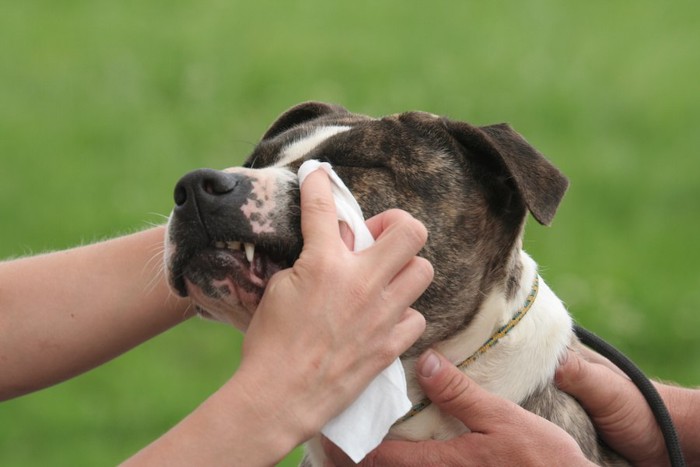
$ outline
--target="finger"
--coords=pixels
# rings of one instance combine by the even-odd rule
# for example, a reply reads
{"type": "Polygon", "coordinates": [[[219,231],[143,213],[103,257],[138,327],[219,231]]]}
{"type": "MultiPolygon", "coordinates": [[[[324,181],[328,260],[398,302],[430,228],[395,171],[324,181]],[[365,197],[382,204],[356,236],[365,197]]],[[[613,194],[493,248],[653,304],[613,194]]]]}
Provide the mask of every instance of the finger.
{"type": "Polygon", "coordinates": [[[365,224],[366,224],[370,232],[375,239],[380,235],[385,228],[385,224],[388,223],[389,216],[391,216],[393,210],[389,210],[380,213],[370,218],[365,220],[365,224]]]}
{"type": "Polygon", "coordinates": [[[331,184],[327,174],[322,170],[316,170],[309,174],[300,188],[301,222],[302,235],[304,239],[305,245],[331,240],[336,241],[339,237],[339,230],[336,210],[331,188],[331,184]]]}
{"type": "Polygon", "coordinates": [[[396,220],[406,216],[412,217],[408,212],[396,208],[394,209],[389,209],[378,214],[364,221],[373,237],[377,239],[387,227],[396,222],[396,220]]]}
{"type": "MultiPolygon", "coordinates": [[[[600,412],[601,408],[606,412],[612,413],[620,409],[624,404],[625,394],[629,381],[606,366],[589,362],[574,352],[569,350],[565,360],[557,369],[555,375],[555,382],[559,388],[576,398],[588,412],[600,412]]],[[[599,413],[593,413],[594,416],[603,415],[599,413]]]]}
{"type": "Polygon", "coordinates": [[[426,322],[424,316],[419,312],[412,308],[407,308],[401,318],[392,331],[391,342],[394,342],[396,346],[396,358],[410,348],[423,333],[426,326],[426,322]]]}
{"type": "Polygon", "coordinates": [[[589,362],[605,366],[613,371],[628,379],[630,378],[618,367],[608,359],[583,344],[580,343],[571,349],[573,350],[582,357],[589,362]]]}
{"type": "Polygon", "coordinates": [[[393,303],[402,308],[410,307],[425,291],[432,282],[434,275],[434,269],[431,263],[424,258],[418,257],[412,257],[404,267],[387,285],[384,290],[384,295],[387,302],[393,303]]]}
{"type": "Polygon", "coordinates": [[[404,211],[395,210],[385,212],[383,230],[378,236],[375,243],[367,249],[360,252],[361,256],[375,263],[377,258],[381,258],[381,267],[377,270],[386,284],[395,276],[397,271],[401,270],[407,262],[421,250],[427,239],[427,231],[423,224],[404,211]]]}
{"type": "Polygon", "coordinates": [[[512,416],[519,409],[515,404],[490,393],[479,386],[443,356],[434,350],[428,350],[419,359],[417,363],[417,372],[419,381],[426,395],[445,412],[459,419],[473,432],[486,433],[492,431],[497,423],[512,416]]]}

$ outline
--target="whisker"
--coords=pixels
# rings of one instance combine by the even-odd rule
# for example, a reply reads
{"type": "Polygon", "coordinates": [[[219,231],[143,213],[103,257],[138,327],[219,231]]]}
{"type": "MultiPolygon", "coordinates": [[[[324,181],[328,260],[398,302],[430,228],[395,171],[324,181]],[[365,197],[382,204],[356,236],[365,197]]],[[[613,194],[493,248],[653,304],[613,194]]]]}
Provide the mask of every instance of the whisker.
{"type": "Polygon", "coordinates": [[[152,292],[158,284],[159,280],[165,275],[165,266],[163,260],[164,246],[161,244],[152,247],[152,255],[146,262],[143,267],[142,272],[145,275],[151,277],[145,285],[145,289],[147,293],[152,292]]]}
{"type": "Polygon", "coordinates": [[[252,160],[249,165],[249,168],[253,169],[256,162],[258,157],[256,155],[252,160]]]}
{"type": "Polygon", "coordinates": [[[187,317],[188,313],[189,315],[190,313],[194,307],[194,303],[190,302],[183,312],[183,316],[182,314],[183,319],[187,317]]]}

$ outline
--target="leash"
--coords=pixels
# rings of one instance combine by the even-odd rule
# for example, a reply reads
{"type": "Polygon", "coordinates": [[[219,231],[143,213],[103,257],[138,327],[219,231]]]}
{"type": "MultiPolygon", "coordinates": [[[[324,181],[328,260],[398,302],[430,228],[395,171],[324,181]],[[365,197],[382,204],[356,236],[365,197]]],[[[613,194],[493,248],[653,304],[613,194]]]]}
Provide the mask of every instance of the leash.
{"type": "MultiPolygon", "coordinates": [[[[509,321],[497,330],[486,340],[482,346],[466,359],[460,363],[456,365],[461,371],[475,361],[488,350],[498,343],[499,340],[510,332],[521,320],[530,309],[535,301],[539,290],[539,275],[536,273],[531,290],[526,299],[523,305],[512,317],[509,321]]],[[[422,411],[431,404],[431,400],[426,397],[416,404],[403,416],[393,424],[397,425],[411,418],[422,411]]]]}
{"type": "Polygon", "coordinates": [[[621,352],[598,336],[575,323],[574,331],[581,342],[605,357],[623,371],[638,388],[647,402],[658,424],[664,438],[671,466],[676,467],[682,467],[686,465],[676,430],[671,417],[663,400],[653,384],[635,364],[621,352]]]}

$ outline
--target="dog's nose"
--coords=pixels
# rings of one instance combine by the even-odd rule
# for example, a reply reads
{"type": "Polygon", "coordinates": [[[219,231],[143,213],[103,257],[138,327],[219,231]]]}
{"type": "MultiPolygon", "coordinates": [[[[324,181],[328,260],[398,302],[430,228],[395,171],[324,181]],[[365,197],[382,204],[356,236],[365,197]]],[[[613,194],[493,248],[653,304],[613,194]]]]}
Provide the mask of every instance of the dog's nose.
{"type": "Polygon", "coordinates": [[[196,213],[200,216],[215,214],[223,208],[238,207],[245,202],[251,190],[251,183],[249,178],[243,175],[210,169],[200,169],[189,173],[182,177],[175,186],[174,194],[175,208],[176,212],[184,213],[189,212],[196,213]]]}

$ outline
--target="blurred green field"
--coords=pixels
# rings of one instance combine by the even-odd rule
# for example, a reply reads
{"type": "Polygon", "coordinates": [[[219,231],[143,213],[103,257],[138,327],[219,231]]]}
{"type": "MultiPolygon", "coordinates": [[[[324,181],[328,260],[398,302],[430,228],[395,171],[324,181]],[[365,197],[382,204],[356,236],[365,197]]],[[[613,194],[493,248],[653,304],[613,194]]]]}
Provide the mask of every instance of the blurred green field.
{"type": "MultiPolygon", "coordinates": [[[[700,227],[700,88],[700,5],[688,0],[669,2],[558,2],[554,0],[473,2],[360,1],[345,3],[310,0],[293,2],[189,1],[26,0],[0,3],[0,259],[90,242],[161,222],[170,210],[173,184],[185,171],[204,166],[219,168],[239,164],[275,116],[298,101],[314,99],[340,103],[355,111],[377,115],[417,108],[481,124],[508,121],[567,174],[573,183],[551,229],[529,222],[525,247],[541,265],[544,278],[567,304],[577,320],[621,348],[653,376],[692,385],[700,384],[700,249],[696,244],[700,227]]],[[[192,320],[95,371],[48,390],[0,404],[0,466],[91,466],[116,464],[173,425],[230,376],[237,364],[240,335],[224,326],[192,320]]],[[[295,465],[294,454],[284,464],[295,465]]]]}

